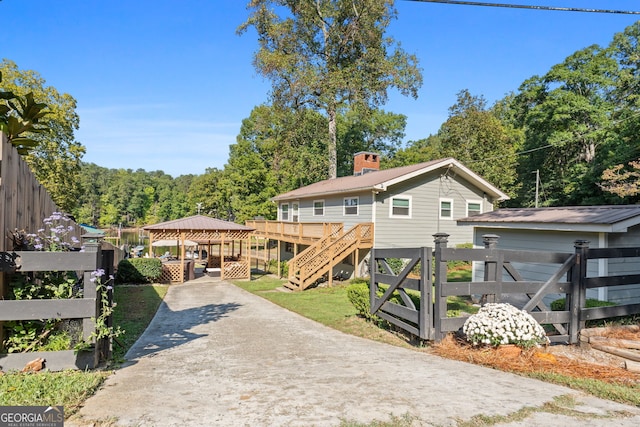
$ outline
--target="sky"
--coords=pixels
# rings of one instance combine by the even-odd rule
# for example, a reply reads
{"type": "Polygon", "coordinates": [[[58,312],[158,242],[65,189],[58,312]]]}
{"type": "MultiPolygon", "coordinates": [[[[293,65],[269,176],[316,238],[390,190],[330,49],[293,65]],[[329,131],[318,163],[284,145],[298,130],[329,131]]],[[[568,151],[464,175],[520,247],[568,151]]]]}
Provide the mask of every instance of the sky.
{"type": "MultiPolygon", "coordinates": [[[[21,70],[36,70],[49,85],[76,98],[80,124],[75,138],[87,148],[83,160],[106,168],[154,171],[160,170],[175,177],[186,174],[203,174],[207,168],[223,168],[228,159],[230,145],[235,143],[242,122],[254,107],[267,102],[270,86],[254,69],[251,61],[258,46],[254,30],[238,36],[235,29],[247,19],[247,0],[0,0],[0,58],[13,60],[21,70]]],[[[457,5],[395,0],[399,18],[393,21],[387,32],[409,53],[417,55],[424,79],[417,101],[392,90],[384,110],[407,116],[405,144],[437,132],[462,89],[493,103],[516,89],[528,78],[543,74],[577,50],[596,44],[607,46],[614,36],[639,19],[640,15],[563,12],[457,5]]],[[[638,0],[506,0],[502,3],[640,11],[638,0]]]]}

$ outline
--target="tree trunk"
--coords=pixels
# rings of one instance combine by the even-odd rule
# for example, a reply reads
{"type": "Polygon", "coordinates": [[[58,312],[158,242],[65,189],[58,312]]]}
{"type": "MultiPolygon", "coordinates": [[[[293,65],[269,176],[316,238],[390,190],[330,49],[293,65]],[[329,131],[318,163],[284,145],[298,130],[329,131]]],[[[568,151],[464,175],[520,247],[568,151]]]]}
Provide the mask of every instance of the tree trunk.
{"type": "Polygon", "coordinates": [[[335,108],[331,107],[327,109],[329,121],[328,119],[329,131],[328,156],[329,163],[328,176],[329,179],[335,179],[337,176],[337,141],[336,118],[336,113],[335,108]]]}

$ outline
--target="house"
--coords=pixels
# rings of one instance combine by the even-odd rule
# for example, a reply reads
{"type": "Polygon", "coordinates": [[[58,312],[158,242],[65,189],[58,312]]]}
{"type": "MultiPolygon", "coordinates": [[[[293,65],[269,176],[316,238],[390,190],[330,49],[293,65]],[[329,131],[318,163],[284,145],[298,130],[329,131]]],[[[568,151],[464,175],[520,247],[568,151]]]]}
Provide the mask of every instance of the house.
{"type": "Polygon", "coordinates": [[[289,280],[294,288],[305,288],[326,276],[329,281],[334,276],[349,277],[364,270],[363,261],[372,247],[386,248],[432,246],[434,233],[443,232],[449,234],[451,244],[471,243],[473,238],[473,229],[457,226],[455,219],[490,212],[496,203],[509,197],[452,157],[380,171],[380,157],[377,153],[361,152],[354,155],[354,175],[321,181],[277,196],[272,199],[278,206],[278,221],[255,220],[246,222],[248,226],[255,228],[255,235],[278,242],[278,260],[289,260],[289,280]]]}
{"type": "MultiPolygon", "coordinates": [[[[640,247],[640,205],[615,205],[613,206],[592,206],[500,209],[472,217],[462,218],[456,222],[461,226],[467,226],[473,230],[473,244],[482,248],[484,235],[492,234],[499,236],[497,247],[503,249],[560,252],[574,252],[574,241],[587,240],[590,248],[640,247]]],[[[612,258],[608,259],[589,260],[587,266],[588,274],[593,277],[598,276],[640,274],[640,258],[612,258]]],[[[640,303],[640,284],[637,285],[589,289],[586,297],[618,303],[640,303]]],[[[525,280],[545,280],[556,267],[545,265],[528,265],[519,269],[525,280]]],[[[473,275],[480,276],[482,271],[476,270],[473,275]]]]}

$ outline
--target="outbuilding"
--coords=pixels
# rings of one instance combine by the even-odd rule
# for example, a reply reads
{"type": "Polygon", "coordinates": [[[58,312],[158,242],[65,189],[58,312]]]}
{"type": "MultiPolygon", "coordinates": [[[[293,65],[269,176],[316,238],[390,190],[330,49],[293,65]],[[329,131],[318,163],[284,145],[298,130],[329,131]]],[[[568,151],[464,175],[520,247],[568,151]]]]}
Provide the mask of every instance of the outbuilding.
{"type": "MultiPolygon", "coordinates": [[[[483,247],[483,235],[499,235],[497,247],[501,249],[564,252],[574,252],[574,243],[579,240],[589,241],[590,248],[640,247],[640,205],[609,205],[607,206],[585,206],[530,208],[508,208],[495,210],[478,215],[457,220],[458,225],[473,227],[473,242],[476,247],[483,247]]],[[[613,258],[590,261],[587,267],[589,272],[596,276],[640,274],[640,258],[628,258],[620,259],[613,258]]],[[[640,303],[640,284],[633,286],[597,288],[588,293],[586,297],[618,303],[640,303]]],[[[551,268],[543,265],[533,266],[523,273],[529,280],[543,280],[551,268]]]]}

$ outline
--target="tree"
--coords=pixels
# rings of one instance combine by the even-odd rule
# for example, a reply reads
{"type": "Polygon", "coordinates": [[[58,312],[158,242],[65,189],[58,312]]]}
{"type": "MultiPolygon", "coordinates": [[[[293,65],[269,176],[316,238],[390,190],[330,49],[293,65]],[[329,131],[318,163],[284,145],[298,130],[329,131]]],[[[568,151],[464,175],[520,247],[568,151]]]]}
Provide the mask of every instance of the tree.
{"type": "Polygon", "coordinates": [[[614,110],[610,95],[615,85],[617,66],[609,51],[594,45],[572,54],[561,63],[554,66],[543,77],[535,76],[523,83],[514,99],[514,105],[519,124],[524,130],[525,136],[524,151],[529,154],[520,160],[519,176],[524,187],[518,198],[521,205],[533,205],[534,171],[540,170],[548,199],[543,204],[552,206],[593,204],[603,200],[602,192],[596,185],[603,170],[606,166],[605,159],[614,139],[612,114],[614,110]]]}
{"type": "Polygon", "coordinates": [[[457,102],[449,110],[449,118],[441,127],[438,133],[439,153],[441,157],[452,157],[457,159],[491,183],[509,194],[514,195],[513,187],[517,178],[516,169],[516,152],[519,147],[519,141],[513,138],[506,125],[498,118],[494,112],[488,109],[484,97],[471,95],[468,90],[462,90],[457,95],[457,102]]]}
{"type": "Polygon", "coordinates": [[[76,100],[68,94],[61,94],[54,88],[49,86],[45,87],[45,80],[35,71],[21,71],[13,61],[3,60],[0,64],[3,80],[3,92],[10,92],[20,99],[14,110],[23,121],[31,121],[31,127],[18,135],[38,142],[33,147],[22,145],[28,152],[23,157],[38,180],[49,192],[57,206],[63,211],[70,212],[75,208],[80,193],[79,176],[81,159],[85,152],[85,147],[75,140],[74,131],[79,125],[79,117],[76,112],[76,100]],[[45,104],[48,108],[46,115],[42,114],[45,104]],[[34,117],[38,122],[33,122],[34,117]]]}
{"type": "Polygon", "coordinates": [[[386,103],[388,89],[396,88],[404,95],[410,95],[416,98],[418,89],[422,83],[422,76],[415,56],[406,54],[392,38],[384,36],[390,21],[398,15],[391,0],[317,0],[313,1],[281,0],[254,0],[249,3],[250,15],[247,21],[237,29],[240,35],[252,27],[257,31],[260,48],[255,54],[254,65],[258,71],[272,82],[272,97],[275,105],[297,109],[308,106],[326,114],[328,130],[328,178],[337,178],[337,116],[347,107],[356,107],[364,111],[386,103]],[[276,15],[275,9],[284,11],[283,16],[276,15]]]}
{"type": "Polygon", "coordinates": [[[338,151],[338,176],[352,175],[353,169],[353,155],[358,152],[365,151],[376,152],[386,159],[393,157],[396,151],[400,148],[406,124],[406,116],[376,109],[362,113],[357,110],[349,110],[343,115],[338,116],[337,135],[340,147],[338,151]]]}

